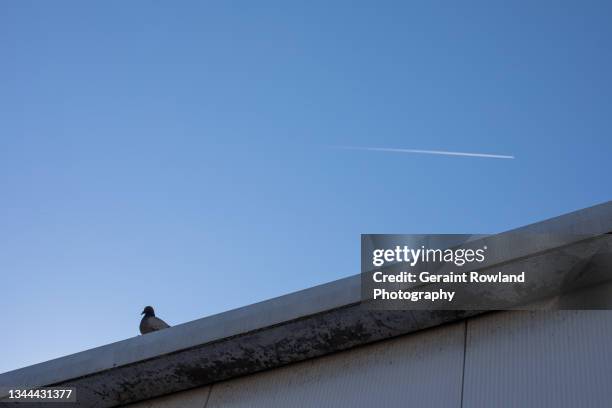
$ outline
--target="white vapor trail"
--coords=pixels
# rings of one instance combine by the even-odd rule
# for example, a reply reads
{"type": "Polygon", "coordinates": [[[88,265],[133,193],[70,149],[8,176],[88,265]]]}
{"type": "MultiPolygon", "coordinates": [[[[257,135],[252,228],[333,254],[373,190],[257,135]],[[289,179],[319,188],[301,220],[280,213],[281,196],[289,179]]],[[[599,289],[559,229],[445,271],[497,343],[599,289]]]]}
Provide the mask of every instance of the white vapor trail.
{"type": "Polygon", "coordinates": [[[511,155],[503,155],[480,153],[459,152],[449,151],[428,150],[410,149],[393,148],[371,147],[343,146],[332,146],[332,148],[351,150],[377,151],[386,152],[404,153],[425,154],[454,156],[473,157],[489,158],[502,159],[514,159],[515,157],[511,155]]]}

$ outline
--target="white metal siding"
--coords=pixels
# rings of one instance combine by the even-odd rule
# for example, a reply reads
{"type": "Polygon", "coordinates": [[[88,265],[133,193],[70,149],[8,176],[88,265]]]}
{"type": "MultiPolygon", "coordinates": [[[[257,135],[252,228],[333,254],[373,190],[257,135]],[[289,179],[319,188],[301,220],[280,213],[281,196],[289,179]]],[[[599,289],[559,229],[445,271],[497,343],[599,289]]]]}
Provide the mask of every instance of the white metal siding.
{"type": "Polygon", "coordinates": [[[202,408],[206,406],[210,391],[210,386],[202,387],[195,389],[165,396],[129,405],[130,408],[202,408]]]}
{"type": "Polygon", "coordinates": [[[553,312],[517,312],[492,314],[469,320],[468,329],[463,407],[475,408],[510,407],[612,407],[612,311],[557,311],[553,312]]]}

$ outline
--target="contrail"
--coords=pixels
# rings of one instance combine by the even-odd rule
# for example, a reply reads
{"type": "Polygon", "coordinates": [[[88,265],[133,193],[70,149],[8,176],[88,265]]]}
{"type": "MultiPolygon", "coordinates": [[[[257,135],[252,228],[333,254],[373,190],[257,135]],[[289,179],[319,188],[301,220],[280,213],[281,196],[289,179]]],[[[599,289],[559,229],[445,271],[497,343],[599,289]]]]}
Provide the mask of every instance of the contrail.
{"type": "Polygon", "coordinates": [[[480,153],[459,152],[449,151],[428,150],[410,149],[393,148],[371,147],[343,146],[331,146],[332,148],[341,149],[354,150],[377,151],[387,152],[404,153],[429,154],[438,155],[458,156],[469,157],[494,158],[497,159],[514,159],[515,157],[511,155],[503,155],[480,153]]]}

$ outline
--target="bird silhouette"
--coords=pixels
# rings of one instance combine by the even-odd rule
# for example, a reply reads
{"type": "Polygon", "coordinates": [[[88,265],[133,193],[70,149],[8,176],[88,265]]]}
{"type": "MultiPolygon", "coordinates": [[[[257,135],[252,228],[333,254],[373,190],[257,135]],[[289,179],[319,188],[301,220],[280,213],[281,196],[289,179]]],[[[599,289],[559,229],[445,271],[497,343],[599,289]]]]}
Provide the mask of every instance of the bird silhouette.
{"type": "Polygon", "coordinates": [[[146,306],[141,314],[144,315],[140,323],[139,327],[141,334],[145,334],[156,331],[171,327],[167,323],[155,316],[154,308],[150,306],[146,306]]]}

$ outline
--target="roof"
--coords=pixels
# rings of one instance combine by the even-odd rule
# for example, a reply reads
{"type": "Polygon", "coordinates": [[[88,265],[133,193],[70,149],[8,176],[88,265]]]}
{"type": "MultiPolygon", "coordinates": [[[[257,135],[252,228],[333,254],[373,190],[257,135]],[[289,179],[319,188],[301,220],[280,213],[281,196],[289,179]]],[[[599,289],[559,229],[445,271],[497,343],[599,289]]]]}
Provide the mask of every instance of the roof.
{"type": "MultiPolygon", "coordinates": [[[[474,315],[479,311],[425,310],[370,310],[361,301],[360,275],[350,277],[182,324],[160,331],[110,344],[9,372],[0,375],[0,387],[72,386],[77,388],[78,402],[72,406],[107,407],[139,401],[281,366],[454,321],[474,315]]],[[[598,236],[612,232],[612,201],[505,233],[563,231],[567,233],[598,236]]]]}

